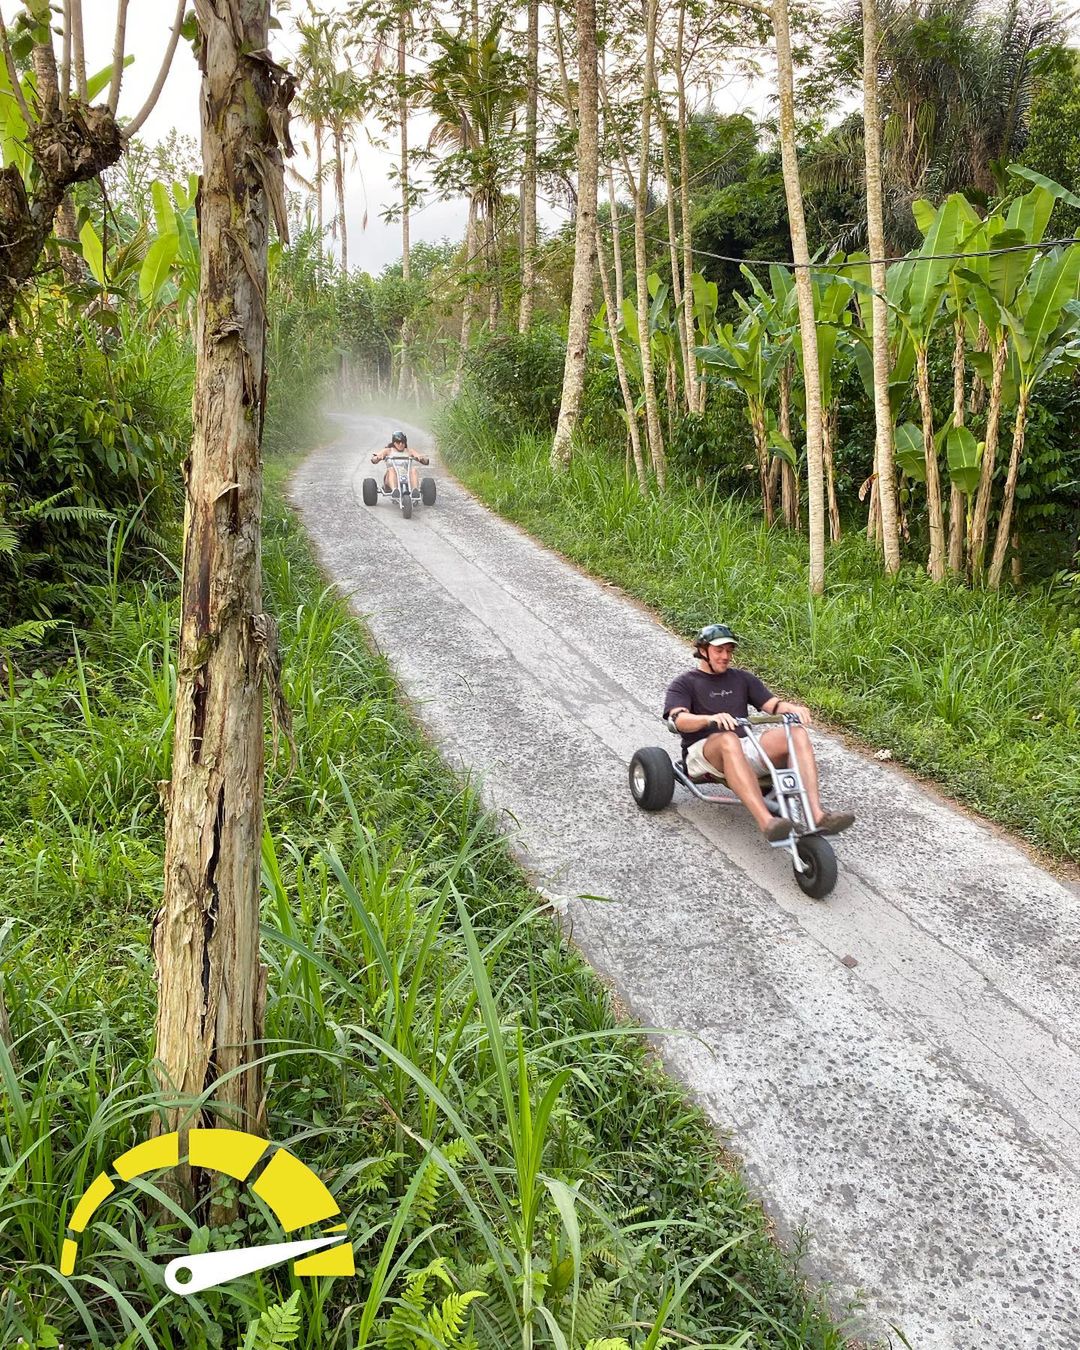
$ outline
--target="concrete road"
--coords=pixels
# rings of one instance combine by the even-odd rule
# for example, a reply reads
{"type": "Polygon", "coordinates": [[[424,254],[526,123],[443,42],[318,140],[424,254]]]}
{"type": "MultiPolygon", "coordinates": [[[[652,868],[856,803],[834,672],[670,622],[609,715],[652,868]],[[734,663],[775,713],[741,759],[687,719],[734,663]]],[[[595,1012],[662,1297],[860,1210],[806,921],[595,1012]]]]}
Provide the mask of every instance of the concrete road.
{"type": "MultiPolygon", "coordinates": [[[[440,471],[438,502],[406,522],[390,503],[360,504],[368,453],[388,440],[389,420],[358,415],[341,420],[341,441],[312,455],[296,473],[291,492],[325,567],[388,654],[424,723],[450,760],[483,777],[489,799],[510,817],[521,857],[543,889],[562,897],[605,896],[610,904],[572,898],[566,913],[576,942],[641,1023],[694,1033],[665,1038],[660,1048],[670,1073],[685,1083],[738,1153],[783,1234],[809,1227],[808,1274],[831,1283],[834,1306],[860,1298],[859,1334],[886,1342],[898,1326],[917,1350],[1076,1350],[1080,1343],[1080,907],[1076,895],[999,834],[946,805],[892,769],[815,732],[826,804],[856,809],[859,823],[836,843],[842,874],[826,903],[803,897],[782,854],[765,848],[746,814],[677,795],[674,807],[653,816],[637,811],[626,788],[628,758],[641,744],[674,744],[657,717],[667,681],[690,664],[688,646],[619,593],[585,577],[475,502],[440,471]]],[[[413,445],[429,445],[420,430],[408,428],[413,445]]]]}

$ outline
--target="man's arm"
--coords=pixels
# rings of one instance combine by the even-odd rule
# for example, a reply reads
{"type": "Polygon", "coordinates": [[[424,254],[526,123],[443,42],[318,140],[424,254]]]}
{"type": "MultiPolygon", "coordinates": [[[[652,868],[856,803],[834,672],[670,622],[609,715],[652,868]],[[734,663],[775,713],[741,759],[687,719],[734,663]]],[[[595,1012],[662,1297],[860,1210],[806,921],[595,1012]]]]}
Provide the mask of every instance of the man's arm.
{"type": "Polygon", "coordinates": [[[807,707],[791,702],[782,700],[777,696],[773,695],[760,706],[762,711],[772,715],[778,715],[788,713],[798,716],[801,723],[806,726],[812,725],[812,715],[807,707]]]}

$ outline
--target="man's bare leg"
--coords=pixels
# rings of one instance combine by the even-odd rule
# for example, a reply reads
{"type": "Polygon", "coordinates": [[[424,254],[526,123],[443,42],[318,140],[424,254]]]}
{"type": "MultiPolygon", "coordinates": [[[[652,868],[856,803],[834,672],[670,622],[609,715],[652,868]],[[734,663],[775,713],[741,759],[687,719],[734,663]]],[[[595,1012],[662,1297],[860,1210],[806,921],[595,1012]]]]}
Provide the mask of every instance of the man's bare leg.
{"type": "Polygon", "coordinates": [[[703,747],[704,756],[724,777],[728,785],[748,809],[763,833],[773,822],[773,817],[764,801],[756,773],[747,760],[739,738],[734,732],[721,732],[710,736],[703,747]]]}
{"type": "MultiPolygon", "coordinates": [[[[792,726],[792,741],[803,785],[806,791],[815,825],[824,814],[819,795],[819,780],[815,755],[806,729],[802,725],[792,726]]],[[[761,736],[762,747],[775,764],[782,765],[787,763],[787,740],[785,731],[779,727],[772,728],[761,736]]]]}

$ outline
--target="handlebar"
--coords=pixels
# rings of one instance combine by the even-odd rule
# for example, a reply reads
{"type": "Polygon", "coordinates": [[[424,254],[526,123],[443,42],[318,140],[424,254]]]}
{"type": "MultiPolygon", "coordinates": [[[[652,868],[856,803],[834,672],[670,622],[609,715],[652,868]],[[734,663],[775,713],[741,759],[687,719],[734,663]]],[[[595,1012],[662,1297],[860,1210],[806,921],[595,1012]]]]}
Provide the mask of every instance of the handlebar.
{"type": "MultiPolygon", "coordinates": [[[[782,714],[754,714],[746,718],[734,718],[737,727],[746,727],[764,725],[781,725],[786,724],[801,725],[801,719],[796,713],[786,713],[782,714]]],[[[673,716],[663,719],[669,731],[675,734],[682,734],[676,726],[673,716]]]]}

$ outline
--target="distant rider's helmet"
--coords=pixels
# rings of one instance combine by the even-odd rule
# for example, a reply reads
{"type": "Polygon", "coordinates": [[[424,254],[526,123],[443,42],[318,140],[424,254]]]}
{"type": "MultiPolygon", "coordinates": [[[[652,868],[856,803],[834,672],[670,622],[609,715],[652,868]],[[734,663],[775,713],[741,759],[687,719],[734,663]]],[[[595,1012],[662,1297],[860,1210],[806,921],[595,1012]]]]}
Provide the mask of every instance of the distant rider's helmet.
{"type": "Polygon", "coordinates": [[[700,658],[705,656],[705,648],[711,646],[738,645],[739,639],[729,626],[724,624],[711,624],[702,628],[696,636],[694,642],[694,651],[696,656],[700,658]]]}
{"type": "Polygon", "coordinates": [[[406,435],[403,430],[396,430],[391,437],[391,445],[406,447],[408,443],[406,435]]]}

